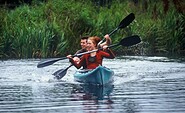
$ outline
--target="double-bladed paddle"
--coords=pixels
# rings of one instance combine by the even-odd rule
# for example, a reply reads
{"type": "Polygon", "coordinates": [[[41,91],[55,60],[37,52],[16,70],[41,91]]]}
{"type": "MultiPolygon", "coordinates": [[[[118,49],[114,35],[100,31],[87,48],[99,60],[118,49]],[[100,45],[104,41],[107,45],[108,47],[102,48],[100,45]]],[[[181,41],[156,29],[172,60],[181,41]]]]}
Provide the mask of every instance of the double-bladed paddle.
{"type": "MultiPolygon", "coordinates": [[[[123,19],[120,23],[117,28],[112,31],[109,35],[109,36],[116,32],[118,29],[127,27],[135,18],[135,15],[132,13],[131,13],[123,19]]],[[[44,67],[51,65],[60,60],[68,59],[66,57],[62,57],[60,58],[56,58],[48,60],[45,60],[38,63],[37,68],[41,68],[44,67]]],[[[105,38],[99,43],[99,44],[103,42],[105,39],[105,38]]]]}
{"type": "MultiPolygon", "coordinates": [[[[109,48],[121,45],[122,46],[126,46],[126,47],[134,45],[140,43],[141,41],[140,37],[137,35],[132,35],[134,36],[127,37],[122,39],[119,43],[108,46],[108,48],[109,48]]],[[[64,77],[67,71],[72,65],[68,66],[67,68],[63,69],[61,69],[57,71],[54,73],[52,74],[58,79],[60,79],[64,77]]],[[[87,54],[98,51],[98,50],[102,50],[102,48],[99,48],[99,49],[86,52],[80,54],[80,55],[87,54]]]]}

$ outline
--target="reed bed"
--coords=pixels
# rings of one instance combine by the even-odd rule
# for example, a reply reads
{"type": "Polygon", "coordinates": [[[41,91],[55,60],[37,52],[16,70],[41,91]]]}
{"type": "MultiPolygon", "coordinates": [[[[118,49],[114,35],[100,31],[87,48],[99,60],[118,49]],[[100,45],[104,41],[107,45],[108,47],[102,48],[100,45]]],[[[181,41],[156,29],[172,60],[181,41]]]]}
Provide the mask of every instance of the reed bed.
{"type": "MultiPolygon", "coordinates": [[[[93,36],[94,35],[100,36],[102,38],[106,34],[111,32],[114,28],[116,28],[122,19],[132,12],[135,14],[136,18],[128,27],[120,30],[111,37],[114,43],[118,42],[122,38],[128,36],[136,34],[140,35],[142,39],[142,43],[131,50],[133,54],[137,53],[134,51],[142,51],[142,55],[167,54],[174,53],[172,54],[181,53],[184,49],[185,42],[184,35],[185,18],[184,13],[179,13],[173,5],[170,5],[169,10],[165,12],[163,4],[165,3],[152,1],[147,2],[147,6],[144,2],[135,3],[127,1],[116,0],[111,2],[111,6],[109,5],[100,6],[96,4],[90,0],[49,0],[46,2],[39,2],[39,4],[34,2],[32,5],[27,5],[25,4],[14,9],[15,10],[11,10],[4,8],[0,9],[2,15],[0,15],[0,58],[37,58],[56,57],[65,56],[68,54],[73,54],[76,50],[80,48],[79,44],[80,36],[85,35],[93,36]]],[[[128,48],[119,47],[114,49],[118,54],[128,54],[128,48]]]]}

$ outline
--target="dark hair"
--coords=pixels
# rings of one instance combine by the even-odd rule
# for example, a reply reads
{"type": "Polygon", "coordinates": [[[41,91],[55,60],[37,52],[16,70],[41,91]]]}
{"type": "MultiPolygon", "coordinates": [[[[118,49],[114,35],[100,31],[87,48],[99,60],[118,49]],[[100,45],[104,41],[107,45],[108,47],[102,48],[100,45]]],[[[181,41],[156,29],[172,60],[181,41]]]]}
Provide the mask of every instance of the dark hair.
{"type": "Polygon", "coordinates": [[[88,36],[81,36],[82,41],[84,39],[88,39],[90,37],[88,36]]]}

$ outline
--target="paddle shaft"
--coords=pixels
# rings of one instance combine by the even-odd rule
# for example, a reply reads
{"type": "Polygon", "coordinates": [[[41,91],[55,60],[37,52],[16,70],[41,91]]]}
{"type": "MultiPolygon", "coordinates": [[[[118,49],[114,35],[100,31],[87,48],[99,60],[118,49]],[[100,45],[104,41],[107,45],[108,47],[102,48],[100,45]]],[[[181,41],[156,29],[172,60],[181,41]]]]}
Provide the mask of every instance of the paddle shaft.
{"type": "MultiPolygon", "coordinates": [[[[135,15],[132,13],[131,13],[123,19],[120,23],[119,26],[109,33],[109,37],[110,36],[120,29],[120,28],[124,28],[128,26],[135,18],[135,15]]],[[[99,45],[105,41],[105,38],[104,38],[97,44],[99,45]]]]}
{"type": "MultiPolygon", "coordinates": [[[[127,37],[122,39],[119,43],[110,45],[110,46],[107,47],[110,48],[121,45],[124,46],[131,46],[136,44],[140,42],[141,42],[141,41],[138,35],[132,35],[134,36],[127,37]]],[[[81,56],[85,54],[88,54],[94,52],[98,52],[96,51],[101,50],[104,48],[100,48],[95,50],[94,50],[81,53],[73,55],[72,56],[72,57],[76,57],[81,56]]]]}
{"type": "MultiPolygon", "coordinates": [[[[119,28],[118,27],[115,29],[110,33],[109,32],[109,36],[110,36],[116,32],[119,28]]],[[[98,44],[98,45],[104,42],[105,40],[105,38],[103,38],[98,44]]]]}

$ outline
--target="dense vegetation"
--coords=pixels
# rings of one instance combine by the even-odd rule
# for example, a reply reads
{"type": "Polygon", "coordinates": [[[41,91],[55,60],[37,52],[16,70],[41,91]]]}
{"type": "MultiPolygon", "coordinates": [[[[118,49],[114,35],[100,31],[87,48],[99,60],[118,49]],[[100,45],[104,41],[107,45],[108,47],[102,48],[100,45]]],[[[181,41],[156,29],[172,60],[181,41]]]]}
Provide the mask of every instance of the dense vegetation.
{"type": "Polygon", "coordinates": [[[141,0],[139,3],[138,0],[129,1],[125,0],[107,0],[104,2],[97,2],[103,0],[45,0],[45,2],[42,0],[32,0],[32,2],[28,4],[23,4],[11,9],[4,6],[0,8],[1,15],[0,16],[0,58],[30,58],[53,57],[57,57],[75,53],[76,50],[80,48],[79,44],[80,36],[85,35],[96,35],[102,37],[117,27],[120,21],[125,17],[132,12],[134,13],[136,17],[135,21],[126,28],[120,30],[111,37],[114,43],[118,42],[121,38],[137,34],[142,37],[142,43],[131,48],[127,48],[119,47],[114,50],[119,54],[132,54],[145,55],[168,54],[181,54],[185,53],[185,4],[180,0],[164,0],[160,1],[154,0],[141,0]]]}

